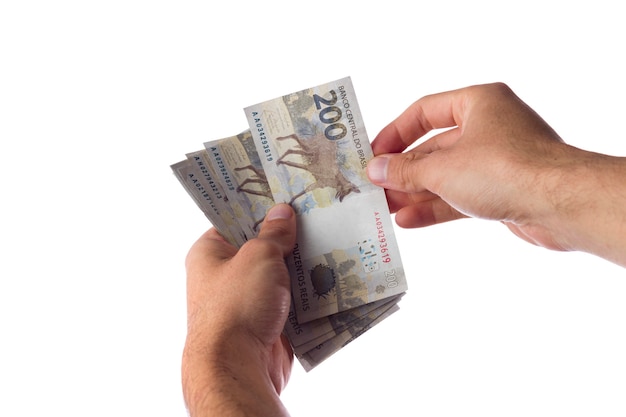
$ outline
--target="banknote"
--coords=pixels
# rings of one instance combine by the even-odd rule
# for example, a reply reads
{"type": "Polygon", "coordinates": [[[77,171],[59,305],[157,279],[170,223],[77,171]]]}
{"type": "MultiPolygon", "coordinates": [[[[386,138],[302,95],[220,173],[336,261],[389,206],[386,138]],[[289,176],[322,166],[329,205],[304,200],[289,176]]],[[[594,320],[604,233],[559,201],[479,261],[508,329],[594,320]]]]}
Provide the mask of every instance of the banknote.
{"type": "Polygon", "coordinates": [[[235,184],[235,190],[239,201],[246,208],[252,227],[252,231],[256,236],[260,224],[263,220],[267,212],[275,203],[264,171],[249,129],[240,134],[220,140],[213,144],[207,144],[208,149],[214,146],[218,148],[224,165],[223,170],[235,184]]]}
{"type": "Polygon", "coordinates": [[[295,350],[294,353],[305,370],[308,372],[338,351],[353,341],[361,335],[400,309],[397,303],[389,303],[377,308],[368,314],[360,318],[357,324],[342,332],[336,336],[317,346],[304,353],[295,350]]]}
{"type": "Polygon", "coordinates": [[[189,158],[171,165],[171,169],[183,187],[201,210],[209,220],[229,242],[238,247],[245,242],[245,237],[240,230],[228,205],[223,202],[223,195],[220,184],[210,185],[210,181],[205,176],[202,171],[194,161],[189,158]]]}
{"type": "Polygon", "coordinates": [[[293,347],[298,348],[311,343],[315,346],[343,331],[359,318],[369,313],[373,310],[385,304],[392,302],[398,302],[401,296],[400,295],[370,303],[325,317],[301,324],[298,324],[292,302],[292,307],[285,327],[285,331],[293,347]]]}
{"type": "Polygon", "coordinates": [[[232,165],[227,162],[230,155],[225,153],[221,143],[223,139],[203,143],[205,148],[209,161],[214,168],[218,180],[222,183],[222,187],[230,206],[236,220],[247,239],[253,238],[258,233],[256,229],[254,216],[243,195],[237,190],[238,186],[235,180],[232,169],[232,165]]]}
{"type": "Polygon", "coordinates": [[[249,118],[250,129],[229,137],[205,142],[203,149],[186,154],[186,159],[170,166],[172,171],[197,205],[225,238],[238,248],[257,234],[267,212],[277,201],[290,203],[297,213],[298,231],[297,243],[286,261],[292,280],[292,304],[284,332],[303,367],[307,372],[398,309],[397,305],[407,286],[383,190],[371,184],[365,174],[365,167],[372,154],[350,80],[347,78],[288,95],[245,109],[254,119],[249,118]]]}
{"type": "Polygon", "coordinates": [[[362,326],[362,317],[368,317],[373,311],[379,311],[383,307],[388,307],[399,302],[399,297],[391,297],[380,301],[371,303],[331,316],[329,322],[333,326],[331,330],[316,337],[314,330],[308,332],[307,341],[299,345],[292,344],[295,352],[306,352],[335,337],[347,330],[362,326]],[[336,319],[332,316],[344,316],[340,319],[336,319]]]}
{"type": "Polygon", "coordinates": [[[275,201],[290,203],[297,213],[298,233],[296,246],[286,260],[291,276],[295,313],[300,324],[400,294],[407,290],[407,284],[384,191],[370,182],[365,171],[367,163],[373,156],[350,77],[338,80],[244,108],[261,163],[275,201]]]}
{"type": "MultiPolygon", "coordinates": [[[[197,151],[188,153],[186,155],[189,162],[194,168],[199,182],[213,198],[214,203],[220,212],[220,216],[226,224],[227,229],[234,237],[236,241],[236,246],[240,246],[250,238],[250,232],[241,227],[241,222],[235,210],[238,206],[231,201],[226,193],[226,184],[221,180],[216,166],[212,162],[210,157],[205,148],[197,151]]],[[[220,230],[220,226],[215,226],[220,230]]]]}

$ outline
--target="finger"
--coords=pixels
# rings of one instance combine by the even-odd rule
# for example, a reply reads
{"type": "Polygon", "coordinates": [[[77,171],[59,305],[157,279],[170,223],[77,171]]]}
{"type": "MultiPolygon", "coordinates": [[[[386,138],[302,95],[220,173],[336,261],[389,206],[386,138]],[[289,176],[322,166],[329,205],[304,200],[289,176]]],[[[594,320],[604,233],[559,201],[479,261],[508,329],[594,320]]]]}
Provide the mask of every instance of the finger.
{"type": "Polygon", "coordinates": [[[441,153],[425,154],[418,152],[407,152],[396,154],[385,154],[374,158],[368,162],[367,169],[367,173],[371,182],[384,188],[399,191],[410,194],[428,191],[438,194],[439,184],[439,174],[443,165],[438,165],[436,161],[441,153]]]}
{"type": "Polygon", "coordinates": [[[404,207],[424,202],[439,197],[427,191],[416,193],[406,193],[401,191],[391,190],[385,190],[385,191],[389,208],[392,213],[394,213],[398,211],[404,207]]]}
{"type": "Polygon", "coordinates": [[[296,234],[296,223],[295,214],[291,206],[282,202],[271,208],[267,214],[261,226],[262,227],[257,238],[274,242],[280,249],[284,258],[292,250],[295,244],[296,234]]]}
{"type": "Polygon", "coordinates": [[[404,150],[422,136],[434,129],[452,127],[461,125],[465,103],[465,88],[426,96],[416,101],[391,123],[383,128],[372,143],[372,147],[375,155],[400,152],[404,150]]]}
{"type": "Polygon", "coordinates": [[[457,126],[456,128],[452,128],[436,135],[420,144],[415,147],[411,152],[430,153],[439,151],[450,147],[454,145],[458,141],[461,136],[461,131],[457,126]]]}
{"type": "Polygon", "coordinates": [[[424,227],[442,223],[449,221],[467,217],[455,209],[439,198],[428,200],[420,203],[404,207],[396,213],[395,219],[398,226],[405,228],[411,228],[424,227]]]}
{"type": "Polygon", "coordinates": [[[237,253],[237,249],[229,243],[218,233],[216,229],[212,228],[203,234],[192,246],[189,251],[185,260],[188,310],[188,318],[189,322],[195,321],[196,311],[203,311],[207,306],[207,302],[212,299],[210,294],[211,286],[206,284],[215,278],[213,274],[217,271],[237,253]]]}
{"type": "Polygon", "coordinates": [[[211,228],[206,232],[193,244],[188,253],[185,262],[186,267],[188,271],[194,268],[200,269],[214,266],[224,261],[233,257],[236,253],[237,249],[223,238],[215,228],[211,228]]]}
{"type": "MultiPolygon", "coordinates": [[[[275,336],[270,330],[276,326],[276,335],[280,333],[289,312],[291,301],[290,279],[288,269],[284,259],[294,248],[296,237],[296,216],[290,205],[282,203],[271,208],[266,215],[257,238],[250,240],[243,245],[238,253],[236,258],[249,274],[246,278],[249,291],[258,299],[257,306],[248,311],[250,323],[257,322],[262,330],[256,333],[275,336]],[[263,316],[267,322],[259,322],[263,316]]],[[[264,339],[264,343],[270,343],[271,339],[264,339]]]]}

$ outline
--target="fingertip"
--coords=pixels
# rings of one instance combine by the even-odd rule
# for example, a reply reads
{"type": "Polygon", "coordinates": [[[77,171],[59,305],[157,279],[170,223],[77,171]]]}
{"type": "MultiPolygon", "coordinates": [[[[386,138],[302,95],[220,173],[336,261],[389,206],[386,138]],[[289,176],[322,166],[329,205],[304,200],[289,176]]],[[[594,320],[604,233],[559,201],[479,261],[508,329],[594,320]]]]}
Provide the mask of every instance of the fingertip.
{"type": "Polygon", "coordinates": [[[270,209],[266,215],[260,230],[258,237],[263,239],[267,239],[275,242],[279,244],[285,254],[292,249],[296,239],[296,220],[294,210],[289,204],[283,203],[279,203],[270,209]]]}
{"type": "Polygon", "coordinates": [[[372,153],[376,156],[383,153],[382,139],[380,139],[380,133],[371,143],[372,153]]]}
{"type": "Polygon", "coordinates": [[[265,221],[282,220],[287,220],[293,217],[294,213],[293,208],[289,205],[285,203],[279,203],[270,209],[265,217],[265,221]]]}
{"type": "Polygon", "coordinates": [[[405,143],[398,130],[397,122],[393,121],[382,129],[371,143],[373,154],[377,156],[387,153],[394,153],[403,152],[409,144],[405,143]]]}
{"type": "Polygon", "coordinates": [[[395,216],[396,224],[403,228],[418,228],[430,226],[468,217],[454,208],[440,198],[436,198],[404,207],[397,211],[395,216]]]}
{"type": "Polygon", "coordinates": [[[385,156],[377,156],[370,160],[367,165],[366,170],[368,176],[371,182],[380,185],[384,184],[387,180],[388,168],[389,162],[389,158],[385,156]]]}

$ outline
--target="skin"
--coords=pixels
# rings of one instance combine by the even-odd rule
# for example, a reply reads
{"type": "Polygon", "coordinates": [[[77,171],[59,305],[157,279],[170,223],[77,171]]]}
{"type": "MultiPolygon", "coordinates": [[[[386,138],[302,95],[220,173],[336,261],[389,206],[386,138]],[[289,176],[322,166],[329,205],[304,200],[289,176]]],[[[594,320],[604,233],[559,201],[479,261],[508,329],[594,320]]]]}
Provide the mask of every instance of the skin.
{"type": "MultiPolygon", "coordinates": [[[[536,245],[555,250],[576,250],[589,252],[626,267],[626,159],[589,152],[568,145],[531,109],[504,84],[496,83],[431,95],[418,100],[380,132],[372,144],[376,157],[368,163],[370,181],[386,188],[388,203],[401,227],[421,227],[467,217],[478,217],[502,222],[517,236],[536,245]],[[438,129],[430,139],[420,141],[423,135],[438,129]]],[[[191,247],[186,260],[187,278],[188,332],[182,360],[183,392],[190,416],[288,416],[279,396],[290,375],[294,354],[281,334],[290,306],[290,282],[284,258],[294,246],[296,233],[295,215],[287,204],[279,204],[271,210],[262,224],[259,236],[243,245],[239,250],[228,243],[212,228],[191,247]]]]}
{"type": "Polygon", "coordinates": [[[188,332],[182,360],[182,374],[183,392],[190,416],[288,416],[278,396],[289,380],[293,359],[292,351],[286,339],[281,335],[290,307],[290,281],[284,258],[294,246],[296,233],[295,216],[290,206],[282,203],[271,209],[262,225],[258,238],[249,241],[238,250],[221,237],[215,229],[209,230],[191,247],[186,260],[187,280],[188,332]]]}
{"type": "Polygon", "coordinates": [[[373,151],[378,156],[368,163],[368,175],[373,182],[387,189],[388,202],[399,227],[421,227],[466,217],[474,217],[500,221],[519,237],[536,245],[555,250],[589,252],[626,267],[626,159],[585,151],[566,144],[551,127],[513,93],[504,83],[483,85],[427,96],[415,102],[395,120],[383,129],[372,143],[373,151]],[[448,128],[405,152],[406,148],[432,130],[448,128]]]}

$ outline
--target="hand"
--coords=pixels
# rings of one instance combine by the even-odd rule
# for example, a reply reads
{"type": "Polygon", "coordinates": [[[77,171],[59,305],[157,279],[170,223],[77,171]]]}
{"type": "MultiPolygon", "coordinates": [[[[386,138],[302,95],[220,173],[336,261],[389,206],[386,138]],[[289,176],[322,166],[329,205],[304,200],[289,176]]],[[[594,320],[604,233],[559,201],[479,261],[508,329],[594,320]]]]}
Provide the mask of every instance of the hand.
{"type": "Polygon", "coordinates": [[[186,259],[187,280],[188,332],[183,357],[183,390],[191,416],[214,415],[286,415],[278,396],[288,381],[294,356],[287,340],[281,336],[291,303],[290,280],[284,258],[294,247],[296,233],[295,216],[290,206],[280,203],[270,210],[263,223],[258,237],[247,242],[238,250],[223,239],[215,229],[208,230],[192,247],[186,259]]]}
{"type": "Polygon", "coordinates": [[[565,144],[555,131],[505,85],[497,83],[471,87],[425,97],[417,101],[394,121],[383,129],[372,144],[376,157],[368,165],[368,174],[373,182],[386,188],[390,209],[396,213],[396,222],[403,227],[421,227],[469,216],[501,221],[518,236],[534,244],[557,250],[583,250],[594,253],[621,264],[626,265],[626,194],[625,190],[626,164],[624,159],[584,151],[565,144]],[[431,130],[448,128],[406,152],[400,153],[431,130]]]}

